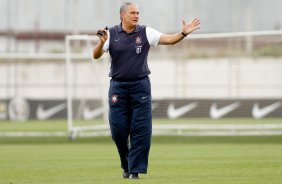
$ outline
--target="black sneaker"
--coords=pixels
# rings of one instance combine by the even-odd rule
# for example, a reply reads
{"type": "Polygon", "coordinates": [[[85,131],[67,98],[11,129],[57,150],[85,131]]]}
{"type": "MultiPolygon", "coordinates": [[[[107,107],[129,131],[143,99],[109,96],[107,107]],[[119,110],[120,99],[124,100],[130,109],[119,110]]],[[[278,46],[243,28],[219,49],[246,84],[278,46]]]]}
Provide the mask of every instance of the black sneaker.
{"type": "Polygon", "coordinates": [[[123,178],[129,178],[129,175],[128,171],[123,171],[123,178]]]}
{"type": "Polygon", "coordinates": [[[130,174],[129,177],[129,179],[139,179],[138,174],[139,173],[133,173],[135,174],[130,174]]]}

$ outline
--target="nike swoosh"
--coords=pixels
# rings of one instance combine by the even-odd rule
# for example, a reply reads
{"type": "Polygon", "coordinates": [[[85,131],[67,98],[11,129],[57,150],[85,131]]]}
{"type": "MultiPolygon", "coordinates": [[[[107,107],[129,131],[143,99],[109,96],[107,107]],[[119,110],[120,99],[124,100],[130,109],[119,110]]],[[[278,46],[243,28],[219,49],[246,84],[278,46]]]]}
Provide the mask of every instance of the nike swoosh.
{"type": "Polygon", "coordinates": [[[210,109],[210,117],[214,119],[218,119],[224,116],[232,111],[233,111],[240,106],[240,102],[237,102],[233,103],[229,105],[225,106],[221,108],[217,108],[217,104],[215,103],[213,103],[210,109]]]}
{"type": "Polygon", "coordinates": [[[192,110],[197,107],[198,103],[199,102],[194,102],[189,104],[176,109],[174,105],[175,104],[169,104],[169,105],[168,109],[167,114],[170,119],[174,119],[178,118],[182,116],[186,113],[192,110]]]}
{"type": "Polygon", "coordinates": [[[66,108],[66,103],[61,103],[63,104],[60,104],[56,106],[46,109],[44,109],[42,104],[39,105],[37,109],[36,115],[39,120],[45,120],[51,117],[57,113],[61,111],[66,108]]]}
{"type": "Polygon", "coordinates": [[[83,119],[88,120],[94,119],[100,115],[104,114],[103,113],[103,109],[104,111],[103,107],[97,108],[98,109],[90,110],[90,109],[87,105],[85,108],[84,106],[83,113],[83,119]]]}
{"type": "Polygon", "coordinates": [[[255,119],[259,119],[262,118],[272,112],[279,108],[282,104],[280,101],[278,102],[277,102],[262,108],[259,108],[259,104],[257,103],[255,103],[252,109],[252,115],[255,119]]]}

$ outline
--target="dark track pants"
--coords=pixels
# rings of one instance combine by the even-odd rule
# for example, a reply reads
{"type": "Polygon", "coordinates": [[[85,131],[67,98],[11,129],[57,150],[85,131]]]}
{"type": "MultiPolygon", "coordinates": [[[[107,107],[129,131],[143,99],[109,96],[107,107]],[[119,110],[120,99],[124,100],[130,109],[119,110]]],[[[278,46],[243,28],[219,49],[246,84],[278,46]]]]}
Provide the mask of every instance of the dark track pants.
{"type": "Polygon", "coordinates": [[[117,147],[119,154],[121,162],[121,167],[126,171],[130,173],[147,173],[148,161],[151,140],[152,128],[151,98],[151,87],[149,77],[144,78],[136,81],[130,82],[123,82],[111,80],[110,84],[109,97],[109,104],[110,108],[109,115],[109,120],[111,129],[112,137],[117,147]]]}

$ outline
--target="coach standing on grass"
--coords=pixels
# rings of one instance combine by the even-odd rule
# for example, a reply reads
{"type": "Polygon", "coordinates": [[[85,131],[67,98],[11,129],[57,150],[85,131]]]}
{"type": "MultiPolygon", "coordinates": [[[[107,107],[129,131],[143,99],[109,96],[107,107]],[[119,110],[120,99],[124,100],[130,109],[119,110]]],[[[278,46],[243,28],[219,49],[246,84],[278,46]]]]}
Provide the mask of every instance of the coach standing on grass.
{"type": "Polygon", "coordinates": [[[117,147],[119,154],[124,178],[138,179],[138,173],[147,173],[148,161],[151,140],[152,126],[151,97],[151,87],[149,77],[150,71],[147,64],[147,58],[150,47],[160,44],[165,45],[171,45],[180,41],[195,30],[200,28],[200,19],[194,18],[191,22],[187,23],[183,20],[182,31],[178,33],[169,35],[161,33],[149,27],[138,25],[139,19],[139,12],[138,7],[135,3],[124,2],[120,9],[120,15],[121,23],[108,29],[100,29],[98,35],[100,39],[93,52],[94,59],[100,58],[104,53],[109,51],[111,62],[110,75],[111,79],[109,93],[109,104],[110,108],[109,115],[109,121],[111,129],[112,137],[117,147]]]}

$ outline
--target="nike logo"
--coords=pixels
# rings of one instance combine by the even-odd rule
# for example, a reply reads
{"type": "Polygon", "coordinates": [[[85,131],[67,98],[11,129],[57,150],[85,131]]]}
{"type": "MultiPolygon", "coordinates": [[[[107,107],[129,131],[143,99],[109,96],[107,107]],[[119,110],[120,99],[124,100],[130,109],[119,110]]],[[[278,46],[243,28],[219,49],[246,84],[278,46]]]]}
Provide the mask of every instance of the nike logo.
{"type": "Polygon", "coordinates": [[[86,120],[90,120],[94,119],[99,116],[102,115],[104,110],[103,107],[98,108],[93,110],[89,110],[91,109],[87,106],[85,108],[84,106],[83,113],[83,119],[86,120]]]}
{"type": "Polygon", "coordinates": [[[170,119],[174,119],[178,118],[182,116],[188,112],[192,110],[197,107],[198,103],[199,102],[194,102],[189,104],[176,109],[174,105],[175,104],[169,104],[169,105],[168,109],[167,114],[170,119]]]}
{"type": "Polygon", "coordinates": [[[39,120],[45,120],[51,117],[57,113],[61,111],[66,108],[66,103],[61,103],[63,104],[60,104],[56,106],[46,109],[44,109],[42,104],[39,105],[37,109],[36,115],[39,120]]]}
{"type": "Polygon", "coordinates": [[[210,117],[214,119],[218,119],[224,116],[232,111],[233,111],[239,107],[240,105],[240,103],[239,102],[235,102],[235,103],[225,106],[221,108],[217,108],[217,104],[215,103],[213,103],[210,109],[210,117]]]}
{"type": "Polygon", "coordinates": [[[272,112],[279,108],[282,104],[281,102],[277,102],[275,103],[274,103],[265,107],[261,108],[259,108],[259,104],[257,103],[255,103],[252,109],[252,115],[255,119],[259,119],[262,118],[272,112]]]}
{"type": "Polygon", "coordinates": [[[115,39],[115,41],[119,41],[121,39],[115,39]]]}

